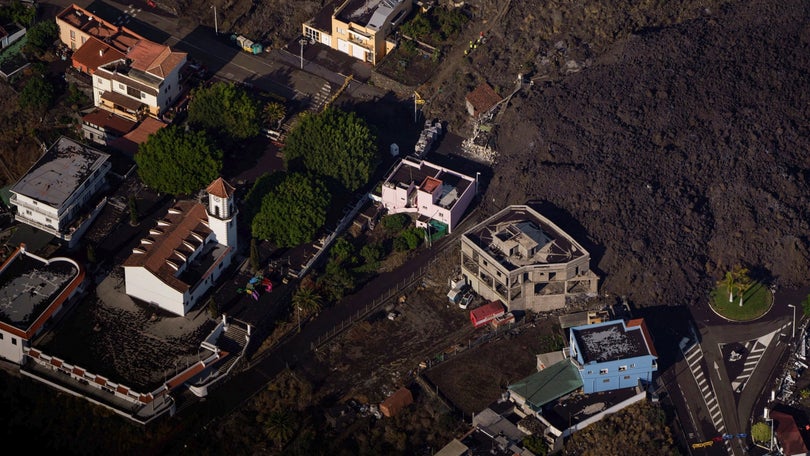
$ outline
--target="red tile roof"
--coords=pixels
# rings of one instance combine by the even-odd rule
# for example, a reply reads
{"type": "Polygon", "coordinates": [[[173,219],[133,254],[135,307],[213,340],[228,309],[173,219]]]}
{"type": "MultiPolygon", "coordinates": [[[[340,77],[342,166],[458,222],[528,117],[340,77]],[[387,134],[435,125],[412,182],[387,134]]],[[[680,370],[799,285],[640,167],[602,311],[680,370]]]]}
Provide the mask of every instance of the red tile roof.
{"type": "Polygon", "coordinates": [[[776,421],[775,431],[777,436],[783,447],[783,453],[787,455],[802,454],[806,454],[808,450],[801,432],[796,423],[794,417],[786,413],[775,411],[770,411],[770,417],[776,421]]]}
{"type": "Polygon", "coordinates": [[[98,67],[125,58],[125,55],[110,45],[94,37],[90,37],[80,48],[73,53],[72,58],[74,67],[85,67],[84,71],[92,74],[98,67]]]}
{"type": "Polygon", "coordinates": [[[133,155],[137,153],[139,145],[147,141],[150,135],[167,126],[167,124],[157,119],[150,117],[146,117],[143,121],[130,131],[123,136],[112,141],[109,145],[114,148],[128,154],[133,155]]]}
{"type": "Polygon", "coordinates": [[[226,198],[230,197],[234,194],[235,188],[222,178],[220,177],[213,182],[207,187],[206,192],[220,198],[226,198]]]}
{"type": "Polygon", "coordinates": [[[206,210],[203,205],[195,201],[179,201],[150,232],[144,243],[135,248],[130,256],[124,263],[124,267],[143,267],[162,281],[177,291],[184,292],[188,290],[191,284],[186,283],[176,277],[176,270],[171,265],[181,266],[186,260],[182,257],[191,253],[204,242],[212,232],[208,225],[206,210]]]}
{"type": "Polygon", "coordinates": [[[466,97],[466,101],[470,103],[474,110],[474,115],[477,115],[488,110],[501,101],[501,97],[494,90],[490,85],[485,82],[480,84],[471,92],[466,97]]]}
{"type": "Polygon", "coordinates": [[[429,176],[424,179],[424,180],[421,186],[422,190],[429,193],[433,193],[434,190],[442,185],[442,181],[433,177],[429,176]]]}

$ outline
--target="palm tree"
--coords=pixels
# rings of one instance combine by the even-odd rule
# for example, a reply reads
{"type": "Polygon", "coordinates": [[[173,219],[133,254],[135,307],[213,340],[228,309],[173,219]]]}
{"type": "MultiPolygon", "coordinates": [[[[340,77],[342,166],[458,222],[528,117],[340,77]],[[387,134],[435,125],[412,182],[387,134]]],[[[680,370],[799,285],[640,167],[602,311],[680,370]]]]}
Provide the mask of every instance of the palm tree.
{"type": "Polygon", "coordinates": [[[292,304],[295,306],[298,317],[298,330],[300,333],[300,313],[303,311],[305,315],[318,314],[322,308],[322,298],[314,288],[301,286],[292,297],[292,304]]]}
{"type": "Polygon", "coordinates": [[[286,110],[284,105],[280,103],[276,102],[269,102],[264,109],[264,115],[268,125],[272,128],[277,128],[280,122],[285,118],[286,114],[286,110]]]}
{"type": "Polygon", "coordinates": [[[749,274],[749,269],[737,265],[732,272],[734,279],[735,286],[739,294],[740,301],[739,305],[742,306],[744,293],[751,287],[752,281],[749,274]]]}
{"type": "Polygon", "coordinates": [[[718,285],[725,287],[729,294],[729,302],[733,302],[733,291],[736,286],[736,277],[732,271],[727,271],[722,279],[719,281],[718,285]]]}
{"type": "Polygon", "coordinates": [[[283,448],[293,436],[295,432],[295,418],[290,411],[282,408],[271,411],[264,422],[265,426],[265,434],[277,445],[279,449],[283,448]]]}

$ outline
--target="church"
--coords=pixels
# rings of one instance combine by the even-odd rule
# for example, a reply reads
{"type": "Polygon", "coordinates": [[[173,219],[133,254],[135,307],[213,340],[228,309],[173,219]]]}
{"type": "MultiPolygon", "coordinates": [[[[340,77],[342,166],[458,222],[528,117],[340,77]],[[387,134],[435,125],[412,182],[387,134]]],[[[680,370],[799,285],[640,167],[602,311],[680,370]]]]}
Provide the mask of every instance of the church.
{"type": "Polygon", "coordinates": [[[206,188],[207,204],[191,200],[180,201],[173,205],[132,251],[124,265],[126,294],[143,302],[157,306],[177,315],[184,316],[199,303],[200,298],[214,285],[230,264],[237,251],[237,211],[234,196],[234,187],[220,177],[206,188]]]}

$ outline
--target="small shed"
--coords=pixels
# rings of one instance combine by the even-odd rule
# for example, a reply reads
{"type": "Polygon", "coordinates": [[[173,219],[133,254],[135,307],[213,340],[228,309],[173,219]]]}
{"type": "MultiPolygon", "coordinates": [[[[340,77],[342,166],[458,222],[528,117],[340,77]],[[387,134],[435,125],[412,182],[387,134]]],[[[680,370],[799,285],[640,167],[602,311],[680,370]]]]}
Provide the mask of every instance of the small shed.
{"type": "Polygon", "coordinates": [[[470,319],[476,329],[477,328],[481,327],[492,321],[498,317],[505,314],[505,310],[500,301],[496,300],[475,309],[470,312],[470,319]]]}
{"type": "Polygon", "coordinates": [[[406,387],[402,387],[394,393],[382,402],[381,402],[379,407],[382,414],[387,417],[392,417],[396,415],[409,405],[413,403],[413,396],[410,390],[406,387]]]}
{"type": "Polygon", "coordinates": [[[465,97],[466,104],[466,108],[470,116],[476,117],[486,112],[502,100],[501,98],[490,85],[485,82],[484,81],[465,97]]]}

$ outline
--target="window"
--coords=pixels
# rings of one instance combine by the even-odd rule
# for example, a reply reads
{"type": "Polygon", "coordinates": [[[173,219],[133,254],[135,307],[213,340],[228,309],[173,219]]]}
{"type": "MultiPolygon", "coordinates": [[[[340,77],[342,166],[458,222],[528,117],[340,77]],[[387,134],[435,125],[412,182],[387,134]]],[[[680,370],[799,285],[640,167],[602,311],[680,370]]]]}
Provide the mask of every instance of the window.
{"type": "Polygon", "coordinates": [[[15,345],[16,347],[17,343],[17,339],[13,337],[12,336],[11,342],[12,340],[12,345],[15,345]]]}
{"type": "Polygon", "coordinates": [[[27,211],[25,211],[27,215],[32,215],[32,214],[31,210],[27,209],[25,210],[27,211]]]}
{"type": "Polygon", "coordinates": [[[604,379],[603,378],[603,383],[609,383],[610,381],[610,379],[608,378],[604,379]]]}
{"type": "Polygon", "coordinates": [[[81,39],[82,44],[84,44],[86,41],[86,37],[83,36],[81,39]]]}
{"type": "Polygon", "coordinates": [[[46,217],[46,222],[50,223],[51,222],[53,221],[51,219],[46,217]]]}
{"type": "Polygon", "coordinates": [[[635,364],[633,363],[631,363],[629,367],[632,369],[633,368],[635,368],[635,364]]]}
{"type": "Polygon", "coordinates": [[[70,38],[71,40],[75,40],[75,32],[74,30],[70,30],[70,38]]]}
{"type": "Polygon", "coordinates": [[[620,366],[618,369],[619,372],[622,372],[627,370],[627,366],[620,366]]]}
{"type": "Polygon", "coordinates": [[[118,84],[119,88],[119,89],[124,90],[125,88],[124,84],[120,83],[118,84]]]}
{"type": "Polygon", "coordinates": [[[632,376],[626,375],[622,378],[624,378],[624,380],[629,380],[631,377],[632,376]]]}
{"type": "Polygon", "coordinates": [[[131,87],[127,87],[126,89],[127,93],[129,96],[134,98],[139,99],[141,98],[141,91],[137,89],[131,87]]]}
{"type": "Polygon", "coordinates": [[[590,370],[588,372],[589,376],[591,374],[593,374],[593,372],[594,371],[590,370]]]}
{"type": "Polygon", "coordinates": [[[0,340],[3,340],[4,336],[4,334],[2,333],[0,333],[0,340]]]}
{"type": "Polygon", "coordinates": [[[600,371],[600,375],[603,375],[608,374],[608,369],[601,369],[600,371]]]}

